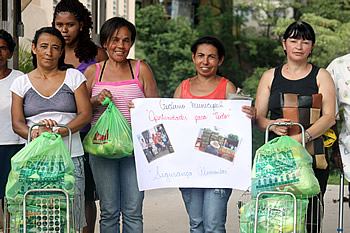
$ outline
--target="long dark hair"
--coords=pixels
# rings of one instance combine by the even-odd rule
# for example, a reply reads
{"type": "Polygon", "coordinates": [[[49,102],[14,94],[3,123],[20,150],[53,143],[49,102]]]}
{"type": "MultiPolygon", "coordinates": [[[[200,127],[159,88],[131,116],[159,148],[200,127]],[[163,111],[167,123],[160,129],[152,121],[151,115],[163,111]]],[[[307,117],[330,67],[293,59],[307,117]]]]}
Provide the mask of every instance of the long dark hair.
{"type": "Polygon", "coordinates": [[[113,17],[106,21],[102,26],[100,32],[100,42],[101,46],[104,46],[111,38],[116,30],[118,30],[123,27],[127,27],[128,29],[131,33],[131,40],[133,44],[135,42],[136,34],[136,29],[134,25],[132,23],[125,19],[121,17],[113,17]]]}
{"type": "Polygon", "coordinates": [[[57,14],[61,12],[68,12],[74,15],[76,20],[80,23],[82,21],[82,29],[80,32],[79,30],[77,47],[74,51],[77,58],[79,58],[79,62],[87,62],[92,59],[97,55],[98,51],[96,46],[92,40],[89,32],[93,29],[93,24],[91,14],[87,8],[83,4],[77,0],[61,0],[57,5],[54,12],[52,26],[55,27],[55,22],[57,14]]]}
{"type": "MultiPolygon", "coordinates": [[[[60,58],[59,57],[58,65],[58,69],[61,70],[65,70],[73,67],[70,65],[68,65],[64,63],[65,55],[64,46],[65,48],[65,41],[61,33],[58,29],[51,27],[43,27],[36,31],[34,38],[32,42],[36,48],[38,40],[43,33],[47,33],[55,36],[60,39],[62,48],[61,46],[62,54],[60,58]]],[[[33,53],[33,50],[32,52],[32,61],[34,68],[37,68],[37,59],[36,54],[33,53]]]]}

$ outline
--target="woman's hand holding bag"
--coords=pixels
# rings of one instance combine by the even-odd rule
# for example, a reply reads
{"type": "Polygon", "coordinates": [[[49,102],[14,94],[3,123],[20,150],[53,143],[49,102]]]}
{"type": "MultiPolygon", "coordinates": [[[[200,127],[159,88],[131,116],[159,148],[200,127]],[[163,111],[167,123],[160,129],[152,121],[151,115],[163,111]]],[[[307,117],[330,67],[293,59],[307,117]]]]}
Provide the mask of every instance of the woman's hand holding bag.
{"type": "Polygon", "coordinates": [[[90,130],[84,139],[83,143],[84,151],[97,156],[101,156],[107,158],[112,159],[125,157],[131,155],[133,152],[133,147],[132,134],[131,127],[123,116],[113,103],[108,96],[102,104],[103,105],[109,104],[105,111],[90,130]]]}

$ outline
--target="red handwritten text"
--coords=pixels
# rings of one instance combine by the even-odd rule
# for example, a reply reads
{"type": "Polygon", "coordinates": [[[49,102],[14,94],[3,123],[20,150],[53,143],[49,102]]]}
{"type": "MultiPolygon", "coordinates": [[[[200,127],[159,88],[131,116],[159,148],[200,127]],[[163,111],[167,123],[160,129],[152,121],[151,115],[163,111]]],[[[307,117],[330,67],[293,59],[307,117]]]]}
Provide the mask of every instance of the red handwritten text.
{"type": "Polygon", "coordinates": [[[212,114],[214,115],[216,119],[220,120],[229,118],[230,116],[230,114],[228,114],[222,113],[222,114],[218,112],[216,112],[212,114]]]}
{"type": "Polygon", "coordinates": [[[149,112],[149,120],[157,123],[159,121],[186,121],[187,119],[187,117],[181,114],[179,115],[164,115],[166,114],[156,115],[151,109],[149,112]]]}
{"type": "Polygon", "coordinates": [[[195,115],[195,120],[197,125],[198,121],[202,120],[206,120],[207,118],[207,116],[203,115],[205,116],[201,116],[195,115]]]}

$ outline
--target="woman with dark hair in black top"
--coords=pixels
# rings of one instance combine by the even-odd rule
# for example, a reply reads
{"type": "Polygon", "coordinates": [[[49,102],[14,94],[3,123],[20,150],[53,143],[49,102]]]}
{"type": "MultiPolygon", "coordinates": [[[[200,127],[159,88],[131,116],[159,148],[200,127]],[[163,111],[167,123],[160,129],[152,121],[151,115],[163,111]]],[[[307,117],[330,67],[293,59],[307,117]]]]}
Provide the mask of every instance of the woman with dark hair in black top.
{"type": "MultiPolygon", "coordinates": [[[[279,67],[268,70],[263,74],[258,87],[255,106],[257,110],[257,114],[255,124],[260,130],[265,130],[270,123],[277,122],[300,122],[305,127],[305,141],[316,143],[316,141],[321,135],[335,124],[335,90],[333,81],[329,73],[324,69],[316,66],[308,62],[308,57],[310,56],[315,45],[315,34],[311,26],[304,22],[299,21],[291,24],[287,29],[283,37],[282,44],[287,58],[287,62],[279,67]],[[293,102],[295,109],[290,111],[298,114],[288,115],[284,105],[287,101],[293,102]],[[307,106],[309,109],[305,111],[300,109],[303,104],[307,105],[308,100],[311,106],[307,106]],[[317,95],[319,106],[318,110],[315,110],[315,99],[317,95]],[[310,120],[315,112],[319,115],[316,119],[310,120]],[[266,118],[270,112],[270,119],[266,118]],[[296,95],[285,95],[287,94],[298,94],[296,95]],[[292,98],[287,100],[288,96],[292,98]],[[305,118],[302,113],[305,113],[305,118]]],[[[302,135],[299,129],[295,130],[295,127],[273,125],[270,129],[270,139],[277,136],[289,135],[297,141],[302,142],[302,135]]],[[[323,196],[325,192],[329,173],[326,156],[325,155],[321,166],[313,165],[315,174],[320,184],[321,192],[320,198],[323,202],[323,196]]],[[[311,222],[308,219],[307,223],[311,222]]],[[[308,230],[311,230],[309,225],[308,230]]],[[[323,155],[327,154],[323,152],[323,155]]]]}

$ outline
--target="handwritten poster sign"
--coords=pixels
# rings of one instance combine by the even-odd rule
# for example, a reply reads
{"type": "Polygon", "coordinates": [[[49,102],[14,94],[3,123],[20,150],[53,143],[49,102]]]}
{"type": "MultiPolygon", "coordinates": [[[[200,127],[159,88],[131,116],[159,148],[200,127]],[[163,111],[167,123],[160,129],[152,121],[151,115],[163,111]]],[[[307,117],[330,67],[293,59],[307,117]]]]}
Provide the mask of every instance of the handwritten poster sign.
{"type": "Polygon", "coordinates": [[[230,188],[246,190],[250,186],[251,176],[252,144],[251,121],[241,110],[242,105],[251,105],[251,100],[217,100],[183,99],[147,98],[134,100],[135,108],[131,110],[132,127],[137,173],[139,189],[143,190],[170,187],[230,188]]]}

